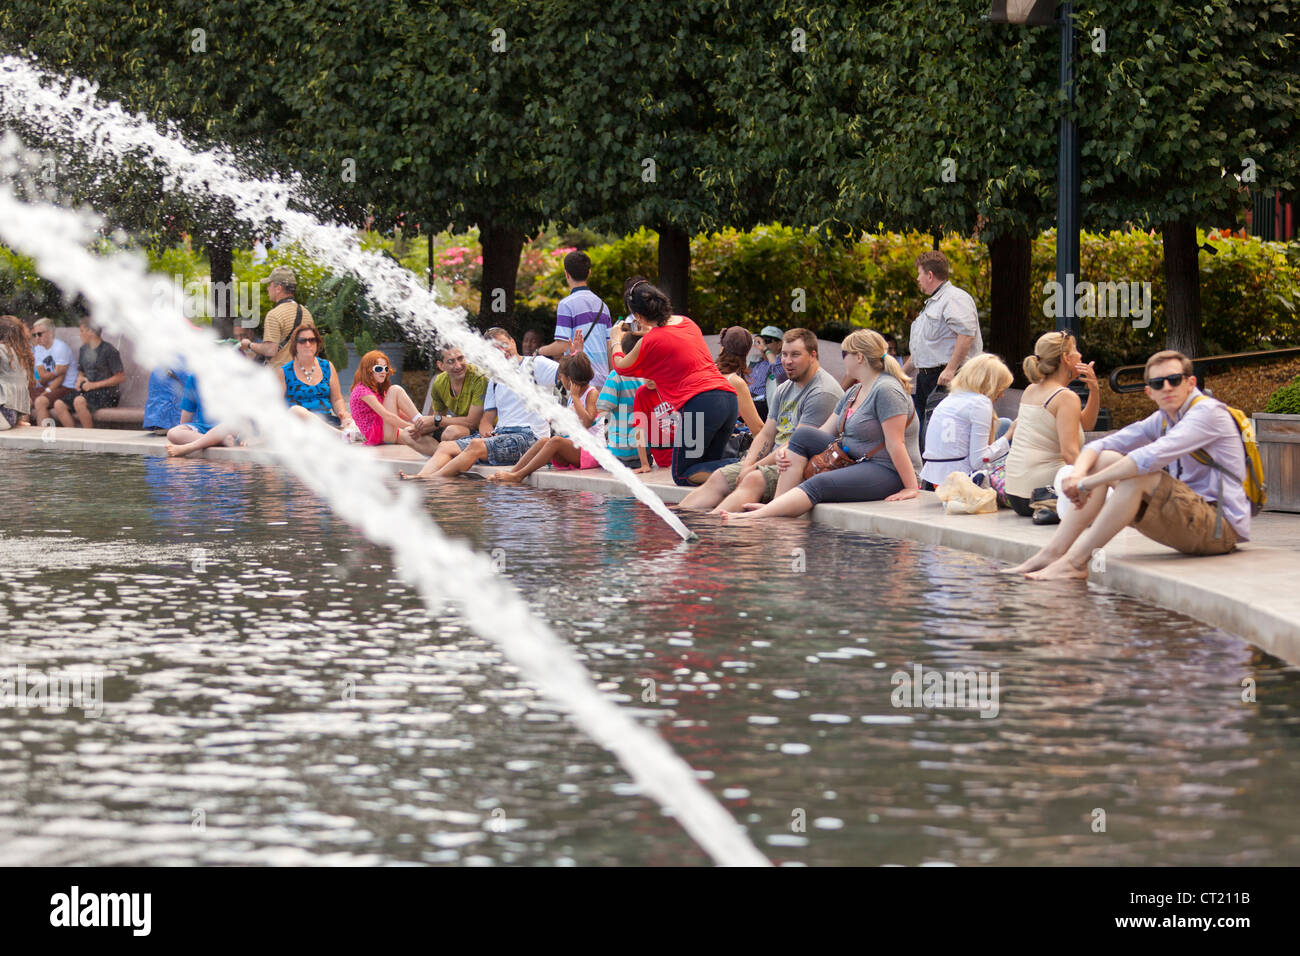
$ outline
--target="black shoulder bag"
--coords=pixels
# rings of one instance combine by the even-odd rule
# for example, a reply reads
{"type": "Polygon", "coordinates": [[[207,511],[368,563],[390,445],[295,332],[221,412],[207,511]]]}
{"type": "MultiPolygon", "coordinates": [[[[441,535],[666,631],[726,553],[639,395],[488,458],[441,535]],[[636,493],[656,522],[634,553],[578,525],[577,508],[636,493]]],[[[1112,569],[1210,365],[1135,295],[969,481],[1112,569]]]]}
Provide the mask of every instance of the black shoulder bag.
{"type": "Polygon", "coordinates": [[[265,357],[265,364],[273,364],[275,358],[293,338],[302,321],[303,310],[302,306],[295,301],[296,309],[295,319],[287,336],[282,339],[273,355],[265,357]]]}

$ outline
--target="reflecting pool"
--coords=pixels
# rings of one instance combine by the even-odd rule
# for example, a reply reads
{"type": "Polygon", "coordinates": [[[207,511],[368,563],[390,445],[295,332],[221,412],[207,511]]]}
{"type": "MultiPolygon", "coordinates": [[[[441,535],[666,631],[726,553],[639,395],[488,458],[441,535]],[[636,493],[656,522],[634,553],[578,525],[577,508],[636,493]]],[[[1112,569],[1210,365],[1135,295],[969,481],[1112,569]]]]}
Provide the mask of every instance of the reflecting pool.
{"type": "MultiPolygon", "coordinates": [[[[1231,635],[1165,609],[1098,589],[1005,580],[980,556],[787,521],[724,530],[710,518],[687,519],[702,539],[687,546],[633,500],[457,480],[430,485],[425,503],[443,529],[489,555],[537,613],[573,644],[601,689],[660,732],[778,864],[1300,864],[1300,682],[1297,671],[1231,635]],[[986,709],[909,686],[931,675],[978,679],[986,709]]],[[[0,676],[99,675],[100,703],[0,700],[0,864],[194,864],[232,863],[707,864],[704,853],[599,749],[448,610],[432,617],[389,559],[283,473],[257,465],[0,450],[0,482],[9,503],[0,517],[0,676]]]]}

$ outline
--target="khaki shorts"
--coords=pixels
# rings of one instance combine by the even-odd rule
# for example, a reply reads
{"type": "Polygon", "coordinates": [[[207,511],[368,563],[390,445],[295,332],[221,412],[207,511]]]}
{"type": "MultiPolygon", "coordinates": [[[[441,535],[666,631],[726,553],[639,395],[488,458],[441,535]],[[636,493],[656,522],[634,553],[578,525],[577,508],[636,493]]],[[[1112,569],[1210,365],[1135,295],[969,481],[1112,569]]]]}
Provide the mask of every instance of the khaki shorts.
{"type": "MultiPolygon", "coordinates": [[[[763,474],[765,486],[761,502],[768,503],[774,498],[780,471],[776,465],[763,465],[756,469],[763,474]]],[[[738,484],[741,468],[741,463],[733,463],[718,470],[723,476],[727,483],[729,492],[734,492],[738,484]]]]}
{"type": "Polygon", "coordinates": [[[1194,555],[1214,555],[1227,553],[1235,549],[1237,542],[1236,532],[1225,519],[1222,524],[1219,536],[1215,537],[1217,509],[1183,482],[1162,471],[1159,484],[1153,492],[1143,496],[1143,502],[1131,526],[1147,537],[1185,554],[1194,555]]]}

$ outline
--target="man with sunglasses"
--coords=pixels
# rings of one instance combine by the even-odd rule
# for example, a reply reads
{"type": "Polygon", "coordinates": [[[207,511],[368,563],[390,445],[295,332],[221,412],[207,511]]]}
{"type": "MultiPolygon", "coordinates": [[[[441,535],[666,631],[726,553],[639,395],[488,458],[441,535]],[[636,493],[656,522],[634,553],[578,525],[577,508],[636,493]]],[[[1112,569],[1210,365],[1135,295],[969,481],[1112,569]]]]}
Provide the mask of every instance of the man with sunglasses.
{"type": "Polygon", "coordinates": [[[1190,359],[1178,351],[1166,350],[1151,356],[1145,368],[1146,394],[1159,407],[1150,417],[1084,446],[1060,489],[1075,507],[1064,514],[1055,536],[1036,555],[1007,572],[1022,573],[1033,579],[1087,578],[1091,556],[1128,525],[1145,536],[1189,555],[1226,554],[1250,536],[1251,507],[1243,485],[1247,464],[1241,433],[1226,406],[1198,390],[1190,359]],[[1192,456],[1199,451],[1209,455],[1210,465],[1192,456]]]}
{"type": "Polygon", "coordinates": [[[32,334],[35,381],[29,391],[32,404],[33,423],[40,423],[50,419],[54,403],[60,399],[74,395],[79,371],[78,361],[69,345],[56,337],[52,319],[41,317],[32,325],[32,334]]]}

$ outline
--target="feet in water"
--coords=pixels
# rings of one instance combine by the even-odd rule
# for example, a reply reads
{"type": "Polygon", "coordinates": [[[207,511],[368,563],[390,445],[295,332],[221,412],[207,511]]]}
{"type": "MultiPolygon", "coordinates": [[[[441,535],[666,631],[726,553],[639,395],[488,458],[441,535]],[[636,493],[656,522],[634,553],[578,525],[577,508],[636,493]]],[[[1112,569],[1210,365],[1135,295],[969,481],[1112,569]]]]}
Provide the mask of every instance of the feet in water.
{"type": "MultiPolygon", "coordinates": [[[[523,482],[523,477],[511,470],[506,470],[489,475],[486,480],[493,482],[500,483],[519,484],[523,482]]],[[[472,477],[478,477],[474,475],[469,475],[472,477]]]]}
{"type": "Polygon", "coordinates": [[[1050,556],[1045,556],[1040,552],[1030,558],[1012,567],[1001,569],[998,573],[1011,575],[1018,574],[1023,575],[1043,569],[1055,560],[1050,556]]]}
{"type": "Polygon", "coordinates": [[[167,441],[166,446],[166,453],[167,457],[181,457],[185,455],[189,449],[189,445],[178,445],[167,441]]]}
{"type": "Polygon", "coordinates": [[[1082,568],[1075,567],[1069,560],[1067,556],[1063,556],[1040,569],[1026,574],[1029,579],[1042,581],[1047,580],[1088,580],[1089,572],[1087,565],[1082,568]]]}

